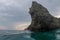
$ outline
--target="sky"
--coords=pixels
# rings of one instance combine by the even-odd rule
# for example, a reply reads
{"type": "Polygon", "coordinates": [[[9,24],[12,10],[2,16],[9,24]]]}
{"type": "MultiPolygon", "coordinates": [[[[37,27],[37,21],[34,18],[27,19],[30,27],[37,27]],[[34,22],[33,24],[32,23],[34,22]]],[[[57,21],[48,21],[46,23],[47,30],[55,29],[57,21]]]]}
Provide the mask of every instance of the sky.
{"type": "Polygon", "coordinates": [[[0,30],[23,30],[23,29],[28,27],[30,25],[31,21],[31,16],[29,14],[29,8],[31,7],[32,3],[32,1],[36,1],[40,4],[47,8],[51,15],[52,15],[59,18],[60,16],[60,0],[0,0],[0,30]]]}

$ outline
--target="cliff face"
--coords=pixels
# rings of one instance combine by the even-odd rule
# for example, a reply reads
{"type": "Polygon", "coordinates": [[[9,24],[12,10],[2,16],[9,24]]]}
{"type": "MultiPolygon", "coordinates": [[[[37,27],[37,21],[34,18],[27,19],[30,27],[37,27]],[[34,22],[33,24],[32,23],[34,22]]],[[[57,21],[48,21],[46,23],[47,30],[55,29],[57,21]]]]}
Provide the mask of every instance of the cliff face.
{"type": "Polygon", "coordinates": [[[31,24],[30,25],[27,29],[33,31],[46,31],[55,29],[59,27],[60,27],[59,23],[60,25],[59,20],[59,19],[54,17],[51,15],[50,14],[48,10],[46,10],[48,9],[44,7],[38,3],[34,1],[32,3],[32,7],[30,8],[30,12],[29,12],[31,16],[32,20],[31,24]]]}

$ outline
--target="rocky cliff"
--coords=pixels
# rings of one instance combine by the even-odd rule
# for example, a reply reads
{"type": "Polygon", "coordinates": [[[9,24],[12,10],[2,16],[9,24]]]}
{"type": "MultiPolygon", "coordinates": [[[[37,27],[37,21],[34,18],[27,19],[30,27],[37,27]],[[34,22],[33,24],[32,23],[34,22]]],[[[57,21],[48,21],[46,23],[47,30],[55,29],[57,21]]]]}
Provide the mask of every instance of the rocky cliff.
{"type": "Polygon", "coordinates": [[[32,7],[31,7],[29,12],[31,16],[32,20],[31,24],[30,25],[27,29],[33,31],[47,31],[55,29],[60,27],[60,24],[59,19],[52,16],[47,9],[48,8],[46,8],[40,4],[34,1],[32,3],[32,7]]]}

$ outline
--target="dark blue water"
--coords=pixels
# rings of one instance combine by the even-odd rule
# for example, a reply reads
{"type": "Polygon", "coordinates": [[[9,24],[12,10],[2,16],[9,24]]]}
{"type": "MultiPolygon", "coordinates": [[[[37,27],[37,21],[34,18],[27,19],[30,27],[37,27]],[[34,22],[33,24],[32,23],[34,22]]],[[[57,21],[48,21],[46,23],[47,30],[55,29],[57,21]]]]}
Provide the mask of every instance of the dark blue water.
{"type": "Polygon", "coordinates": [[[0,30],[0,40],[60,40],[60,30],[56,30],[47,32],[36,32],[24,31],[11,30],[0,30]]]}

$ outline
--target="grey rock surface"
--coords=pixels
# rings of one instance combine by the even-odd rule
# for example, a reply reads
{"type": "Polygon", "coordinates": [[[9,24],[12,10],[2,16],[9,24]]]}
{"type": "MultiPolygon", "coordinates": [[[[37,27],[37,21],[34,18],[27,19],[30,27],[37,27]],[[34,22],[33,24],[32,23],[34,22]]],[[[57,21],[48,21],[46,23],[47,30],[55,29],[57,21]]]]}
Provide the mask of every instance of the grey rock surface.
{"type": "Polygon", "coordinates": [[[27,30],[36,31],[47,31],[59,28],[60,26],[60,20],[59,22],[60,19],[57,18],[52,16],[47,9],[48,8],[46,8],[40,4],[34,1],[32,3],[32,7],[31,7],[29,12],[31,16],[32,20],[30,25],[27,29],[27,30]]]}

